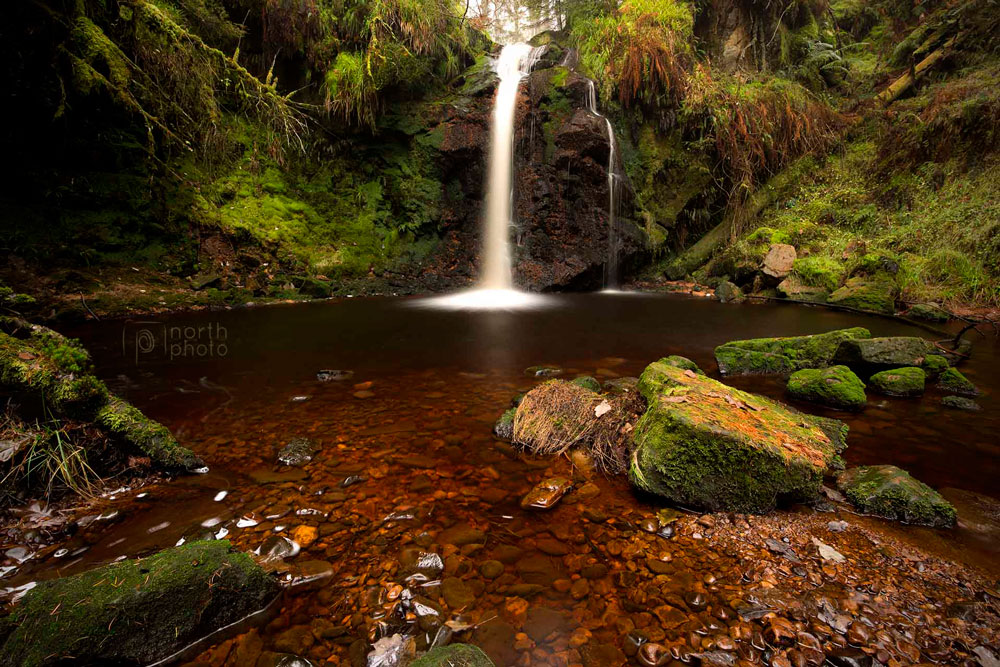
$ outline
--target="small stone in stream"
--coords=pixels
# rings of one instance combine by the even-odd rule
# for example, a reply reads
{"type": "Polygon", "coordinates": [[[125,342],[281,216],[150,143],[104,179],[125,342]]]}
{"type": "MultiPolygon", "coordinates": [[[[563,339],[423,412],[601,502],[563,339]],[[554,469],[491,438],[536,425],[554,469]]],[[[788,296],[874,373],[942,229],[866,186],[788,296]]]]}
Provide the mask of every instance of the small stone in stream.
{"type": "Polygon", "coordinates": [[[700,659],[700,665],[707,667],[732,667],[736,662],[736,654],[723,650],[717,650],[701,653],[691,654],[691,657],[700,659]]]}
{"type": "Polygon", "coordinates": [[[848,528],[849,524],[845,521],[839,520],[841,521],[832,521],[827,523],[827,528],[832,532],[843,532],[848,528]]]}
{"type": "Polygon", "coordinates": [[[685,593],[684,598],[685,602],[691,610],[697,612],[701,611],[707,607],[708,602],[704,594],[696,591],[685,593]]]}
{"type": "Polygon", "coordinates": [[[879,393],[889,396],[898,397],[910,397],[921,396],[924,392],[926,375],[923,369],[915,367],[906,367],[897,369],[879,372],[871,376],[869,382],[873,389],[879,393]]]}
{"type": "Polygon", "coordinates": [[[444,568],[443,560],[439,554],[422,550],[417,548],[408,547],[401,550],[399,558],[401,575],[408,577],[419,574],[428,579],[433,579],[440,575],[444,568]]]}
{"type": "Polygon", "coordinates": [[[565,372],[561,368],[554,366],[533,366],[525,369],[525,374],[534,377],[542,378],[545,377],[555,377],[563,374],[565,372]]]}
{"type": "Polygon", "coordinates": [[[589,521],[596,523],[604,523],[609,517],[603,512],[594,508],[585,508],[582,513],[582,516],[589,521]]]}
{"type": "Polygon", "coordinates": [[[929,341],[919,337],[897,337],[865,338],[845,340],[838,347],[832,363],[846,365],[867,377],[879,371],[896,369],[902,367],[921,367],[927,354],[932,354],[937,348],[929,341]]]}
{"type": "Polygon", "coordinates": [[[468,584],[462,580],[456,577],[447,577],[441,581],[441,594],[445,601],[452,610],[460,609],[466,607],[474,602],[476,597],[474,592],[468,584]]]}
{"type": "Polygon", "coordinates": [[[512,564],[518,561],[523,555],[523,550],[517,546],[506,544],[498,545],[493,553],[495,558],[506,565],[512,564]]]}
{"type": "Polygon", "coordinates": [[[872,667],[874,661],[872,657],[860,650],[854,649],[846,648],[844,649],[837,649],[827,652],[826,659],[826,664],[832,667],[872,667]]]}
{"type": "Polygon", "coordinates": [[[660,525],[659,521],[657,519],[647,518],[639,522],[638,526],[643,532],[650,533],[655,533],[659,529],[660,525]]]}
{"type": "Polygon", "coordinates": [[[374,667],[395,667],[406,664],[412,659],[416,651],[415,640],[411,637],[406,637],[400,633],[382,637],[373,644],[372,649],[367,655],[367,665],[374,667]]]}
{"type": "Polygon", "coordinates": [[[434,486],[430,478],[426,475],[417,475],[410,484],[410,491],[417,493],[425,492],[434,488],[434,486]]]}
{"type": "Polygon", "coordinates": [[[310,440],[303,438],[294,438],[285,445],[278,454],[278,462],[284,465],[291,466],[301,466],[311,461],[317,449],[310,440]]]}
{"type": "Polygon", "coordinates": [[[514,419],[517,411],[516,408],[510,408],[503,413],[496,421],[493,428],[493,434],[498,438],[506,442],[512,442],[514,435],[514,419]]]}
{"type": "Polygon", "coordinates": [[[354,372],[349,370],[336,370],[324,369],[326,370],[321,370],[316,373],[317,380],[321,382],[339,381],[348,380],[354,376],[354,372]]]}
{"type": "Polygon", "coordinates": [[[520,584],[515,584],[508,587],[506,593],[508,596],[515,597],[529,598],[542,592],[545,590],[545,586],[538,584],[531,584],[524,583],[520,584]]]}
{"type": "Polygon", "coordinates": [[[580,574],[584,579],[594,580],[604,578],[608,573],[608,567],[603,564],[593,564],[582,567],[580,574]]]}
{"type": "Polygon", "coordinates": [[[675,527],[671,524],[661,526],[658,531],[657,529],[656,535],[663,538],[668,539],[672,538],[675,533],[675,527]]]}
{"type": "Polygon", "coordinates": [[[310,396],[306,395],[298,395],[292,396],[289,400],[290,402],[297,403],[304,402],[310,399],[310,396]]]}
{"type": "Polygon", "coordinates": [[[260,546],[256,552],[265,562],[288,558],[292,558],[298,555],[300,551],[300,545],[284,536],[275,535],[270,537],[260,546]]]}
{"type": "Polygon", "coordinates": [[[346,488],[358,483],[366,482],[367,477],[360,475],[350,475],[342,480],[340,485],[342,488],[346,488]]]}
{"type": "Polygon", "coordinates": [[[528,611],[524,630],[536,643],[540,642],[553,633],[561,630],[566,627],[566,620],[562,613],[552,608],[539,606],[537,607],[531,607],[528,611]]]}
{"type": "Polygon", "coordinates": [[[659,667],[668,663],[671,656],[666,647],[660,644],[652,642],[645,642],[638,647],[637,656],[638,662],[645,667],[659,667]]]}
{"type": "Polygon", "coordinates": [[[291,533],[292,540],[304,548],[309,546],[318,538],[318,530],[315,526],[301,525],[293,529],[291,533]]]}
{"type": "Polygon", "coordinates": [[[943,497],[925,484],[913,478],[905,471],[890,465],[854,467],[842,473],[837,478],[838,486],[855,506],[864,512],[885,518],[898,520],[910,523],[940,527],[954,526],[956,519],[956,510],[943,497]]]}
{"type": "Polygon", "coordinates": [[[538,484],[522,498],[520,505],[523,509],[548,510],[555,506],[572,488],[572,484],[569,479],[561,477],[552,477],[544,480],[538,484]]]}
{"type": "Polygon", "coordinates": [[[367,399],[375,396],[375,392],[368,390],[360,390],[353,393],[353,396],[358,399],[367,399]]]}
{"type": "Polygon", "coordinates": [[[979,411],[982,409],[980,405],[971,399],[969,398],[957,396],[946,396],[941,399],[941,404],[947,407],[960,410],[969,411],[979,411]]]}
{"type": "Polygon", "coordinates": [[[638,378],[634,377],[621,377],[606,381],[603,388],[606,393],[614,395],[637,393],[638,378]]]}
{"type": "Polygon", "coordinates": [[[578,489],[576,490],[574,495],[579,498],[584,500],[593,498],[601,494],[600,488],[592,482],[587,482],[578,489]]]}
{"type": "Polygon", "coordinates": [[[961,372],[954,368],[949,368],[941,373],[937,381],[937,387],[942,391],[968,397],[973,397],[978,396],[980,392],[971,381],[968,380],[961,372]]]}
{"type": "Polygon", "coordinates": [[[449,544],[460,547],[470,544],[483,544],[486,540],[486,536],[484,532],[467,525],[457,525],[442,531],[437,537],[438,544],[449,544]]]}
{"type": "Polygon", "coordinates": [[[489,560],[482,563],[479,568],[480,573],[484,578],[492,580],[498,577],[503,573],[505,568],[504,564],[497,560],[489,560]]]}
{"type": "Polygon", "coordinates": [[[314,667],[314,663],[297,655],[285,654],[280,656],[274,664],[274,667],[314,667]]]}
{"type": "Polygon", "coordinates": [[[783,542],[769,538],[765,539],[766,547],[772,552],[780,555],[791,562],[796,563],[800,563],[801,562],[794,550],[788,545],[783,542]]]}
{"type": "Polygon", "coordinates": [[[835,562],[842,562],[845,560],[844,556],[837,551],[832,547],[813,537],[812,542],[816,547],[821,557],[825,560],[829,560],[835,562]]]}

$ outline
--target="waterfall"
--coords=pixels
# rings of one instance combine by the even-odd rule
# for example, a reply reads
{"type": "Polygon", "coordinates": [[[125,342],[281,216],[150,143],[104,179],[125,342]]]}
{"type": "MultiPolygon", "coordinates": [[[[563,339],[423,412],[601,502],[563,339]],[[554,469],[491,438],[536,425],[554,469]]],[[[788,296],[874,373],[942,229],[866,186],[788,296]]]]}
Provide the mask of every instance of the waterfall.
{"type": "Polygon", "coordinates": [[[493,111],[488,173],[482,266],[479,288],[489,290],[512,290],[513,286],[509,237],[512,224],[513,188],[514,129],[516,110],[516,103],[520,82],[530,71],[541,51],[523,43],[503,46],[496,66],[499,82],[493,111]]]}
{"type": "Polygon", "coordinates": [[[593,80],[588,80],[587,105],[589,111],[604,120],[606,125],[609,143],[609,158],[607,170],[607,175],[609,195],[608,204],[608,253],[604,288],[609,289],[616,289],[618,285],[618,258],[619,254],[618,243],[617,215],[619,204],[617,182],[619,176],[617,170],[616,145],[613,127],[609,119],[599,112],[597,105],[596,87],[593,80]]]}
{"type": "Polygon", "coordinates": [[[513,225],[513,200],[514,144],[516,105],[520,83],[529,73],[547,47],[532,47],[524,42],[503,46],[495,67],[499,80],[492,118],[491,141],[488,163],[480,279],[475,289],[432,300],[427,305],[446,308],[465,309],[517,308],[540,305],[540,297],[516,290],[513,283],[510,244],[510,229],[513,225]]]}

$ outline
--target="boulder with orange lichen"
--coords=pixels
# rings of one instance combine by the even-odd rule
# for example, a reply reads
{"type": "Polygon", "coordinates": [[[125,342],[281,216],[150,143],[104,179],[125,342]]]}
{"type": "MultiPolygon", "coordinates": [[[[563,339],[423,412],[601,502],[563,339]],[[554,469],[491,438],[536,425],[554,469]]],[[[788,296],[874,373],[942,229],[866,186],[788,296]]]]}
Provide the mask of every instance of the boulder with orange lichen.
{"type": "Polygon", "coordinates": [[[845,446],[846,425],[836,420],[803,414],[773,400],[731,388],[715,380],[660,362],[647,366],[640,379],[639,389],[648,402],[648,408],[636,427],[629,476],[635,486],[679,504],[700,509],[762,513],[785,501],[806,501],[817,497],[824,474],[839,463],[839,453],[845,446]]]}

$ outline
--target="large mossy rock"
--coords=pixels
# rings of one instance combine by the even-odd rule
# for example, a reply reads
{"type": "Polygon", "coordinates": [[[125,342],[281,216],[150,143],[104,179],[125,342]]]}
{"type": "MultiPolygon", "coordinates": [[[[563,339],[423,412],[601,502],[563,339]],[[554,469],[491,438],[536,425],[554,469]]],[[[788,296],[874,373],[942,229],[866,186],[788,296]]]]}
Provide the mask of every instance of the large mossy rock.
{"type": "Polygon", "coordinates": [[[900,336],[846,340],[840,343],[833,358],[834,363],[848,366],[865,377],[884,370],[891,370],[902,367],[921,367],[926,357],[936,349],[933,343],[922,338],[900,336]]]}
{"type": "Polygon", "coordinates": [[[410,667],[494,667],[494,663],[482,650],[475,646],[467,644],[451,644],[451,645],[435,648],[410,663],[410,667]]]}
{"type": "Polygon", "coordinates": [[[629,478],[636,487],[682,505],[711,511],[768,512],[781,501],[806,501],[817,497],[824,473],[837,462],[837,455],[845,446],[846,426],[837,420],[808,416],[767,398],[737,390],[712,379],[656,361],[645,369],[638,385],[649,406],[636,427],[629,478]]]}
{"type": "Polygon", "coordinates": [[[14,628],[0,650],[0,664],[26,667],[71,664],[132,666],[145,665],[161,660],[195,641],[266,606],[278,591],[277,582],[245,554],[232,552],[228,541],[193,542],[143,559],[122,561],[74,576],[42,582],[28,592],[6,621],[14,628]]]}
{"type": "Polygon", "coordinates": [[[925,388],[925,373],[923,369],[914,367],[906,367],[897,369],[879,372],[871,376],[869,383],[875,391],[885,395],[897,397],[911,397],[923,395],[925,388]]]}
{"type": "Polygon", "coordinates": [[[895,302],[898,291],[898,287],[892,282],[885,280],[876,280],[858,277],[849,279],[846,284],[832,293],[828,299],[828,303],[860,310],[884,314],[893,314],[895,310],[895,302]]]}
{"type": "Polygon", "coordinates": [[[844,341],[870,338],[871,334],[866,328],[856,327],[819,334],[804,336],[753,339],[733,341],[717,347],[714,352],[721,373],[725,375],[754,374],[786,374],[805,368],[821,368],[829,366],[838,348],[844,341]]]}
{"type": "Polygon", "coordinates": [[[954,368],[949,368],[940,374],[937,383],[937,387],[941,390],[950,393],[968,397],[973,397],[977,396],[981,393],[976,386],[964,376],[961,372],[954,368]]]}
{"type": "Polygon", "coordinates": [[[853,505],[863,512],[890,519],[916,524],[943,527],[953,526],[956,519],[956,510],[936,492],[925,484],[913,478],[906,471],[891,465],[877,465],[848,469],[839,475],[837,481],[838,488],[844,493],[853,505]]]}
{"type": "Polygon", "coordinates": [[[798,399],[817,403],[842,410],[860,410],[866,405],[865,384],[848,367],[839,365],[823,369],[803,369],[792,374],[788,380],[787,387],[789,394],[798,399]]]}

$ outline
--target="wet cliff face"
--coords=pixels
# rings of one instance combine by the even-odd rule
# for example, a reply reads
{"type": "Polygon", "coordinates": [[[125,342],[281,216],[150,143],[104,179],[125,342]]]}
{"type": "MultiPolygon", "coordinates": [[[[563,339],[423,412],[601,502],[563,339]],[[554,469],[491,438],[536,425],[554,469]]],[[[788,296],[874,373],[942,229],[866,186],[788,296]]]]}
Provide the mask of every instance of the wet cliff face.
{"type": "MultiPolygon", "coordinates": [[[[518,101],[515,140],[514,208],[516,221],[511,231],[514,280],[519,287],[536,291],[563,289],[592,289],[602,287],[609,254],[609,188],[607,174],[610,147],[605,120],[586,110],[587,79],[544,58],[522,84],[518,101]]],[[[495,82],[480,74],[470,74],[480,82],[466,85],[465,94],[450,102],[440,125],[431,132],[440,134],[440,169],[445,192],[441,228],[443,239],[433,260],[435,271],[457,282],[476,280],[481,241],[481,223],[495,82]]],[[[645,248],[645,235],[632,219],[628,184],[618,186],[623,191],[617,221],[619,257],[626,262],[645,248]]]]}

